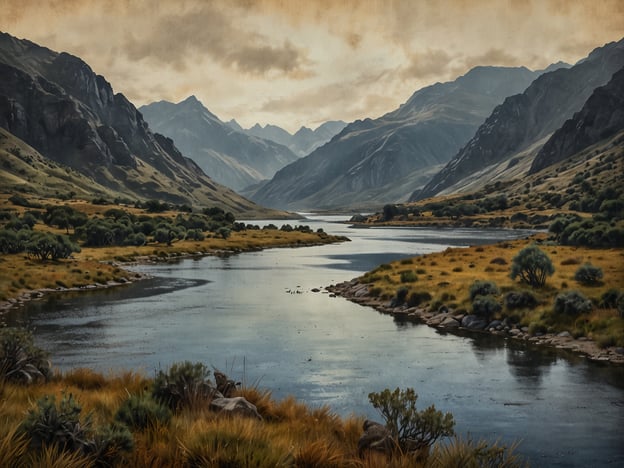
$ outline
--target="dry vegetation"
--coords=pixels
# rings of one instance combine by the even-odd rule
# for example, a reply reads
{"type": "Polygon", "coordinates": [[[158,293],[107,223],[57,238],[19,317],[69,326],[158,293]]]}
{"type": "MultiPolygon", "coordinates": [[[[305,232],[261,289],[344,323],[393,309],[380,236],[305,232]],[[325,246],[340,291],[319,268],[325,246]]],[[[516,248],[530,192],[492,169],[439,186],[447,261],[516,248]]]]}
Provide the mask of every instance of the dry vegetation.
{"type": "MultiPolygon", "coordinates": [[[[399,454],[388,456],[376,452],[358,456],[358,440],[362,434],[363,418],[354,416],[341,419],[327,407],[311,408],[292,398],[275,401],[268,392],[253,388],[243,388],[236,393],[256,405],[263,420],[220,415],[207,409],[208,401],[196,401],[194,405],[175,412],[169,421],[149,425],[145,428],[131,430],[132,450],[114,454],[109,466],[190,467],[202,466],[261,467],[407,467],[448,466],[461,455],[466,462],[482,456],[488,447],[498,454],[504,453],[508,462],[505,466],[523,466],[509,450],[490,444],[458,438],[435,447],[426,460],[418,460],[411,456],[399,454]]],[[[72,395],[82,408],[81,417],[91,416],[94,427],[112,424],[119,409],[128,396],[146,394],[153,381],[143,375],[132,373],[104,376],[87,369],[75,369],[63,375],[57,374],[49,382],[27,386],[0,382],[1,409],[0,432],[0,466],[47,466],[72,467],[97,466],[93,458],[71,450],[60,450],[58,446],[48,444],[43,450],[34,450],[27,435],[20,430],[20,425],[37,400],[46,395],[72,395]]]]}
{"type": "MultiPolygon", "coordinates": [[[[25,253],[0,255],[0,302],[17,298],[32,291],[58,290],[90,287],[94,285],[101,287],[113,283],[124,283],[141,277],[123,268],[123,263],[142,261],[162,261],[188,256],[195,256],[234,253],[277,247],[294,247],[344,241],[345,238],[311,232],[272,230],[249,230],[231,233],[227,239],[213,233],[208,235],[202,240],[175,240],[170,245],[166,243],[151,242],[141,246],[119,246],[89,247],[81,246],[81,251],[70,258],[44,262],[31,258],[25,253]]],[[[40,199],[32,198],[31,202],[49,205],[68,205],[90,217],[101,217],[108,209],[121,207],[114,205],[98,205],[82,200],[70,200],[40,199]]],[[[0,197],[0,210],[20,216],[32,209],[15,205],[8,201],[9,195],[3,194],[0,197]]],[[[51,232],[57,234],[66,234],[66,230],[54,228],[38,222],[32,230],[51,232]]],[[[122,210],[135,215],[145,215],[145,210],[125,205],[122,210]]],[[[180,213],[171,211],[157,214],[160,216],[173,219],[180,213]]]]}
{"type": "Polygon", "coordinates": [[[437,311],[442,304],[456,312],[470,313],[472,307],[469,291],[471,285],[477,280],[493,281],[501,291],[498,300],[502,303],[503,294],[513,291],[529,291],[537,298],[538,304],[534,309],[525,308],[510,312],[504,309],[495,318],[511,315],[523,325],[543,332],[559,332],[567,330],[575,336],[586,336],[605,346],[624,346],[624,320],[615,308],[602,308],[598,306],[601,296],[610,289],[624,290],[624,249],[594,249],[554,245],[546,241],[546,234],[540,234],[531,238],[499,243],[492,245],[463,248],[449,248],[444,251],[382,265],[360,278],[361,282],[369,284],[368,291],[386,302],[394,296],[399,288],[408,288],[408,298],[412,293],[427,292],[433,297],[421,306],[437,311]],[[541,243],[540,247],[550,258],[555,268],[554,275],[548,278],[543,288],[533,288],[510,278],[510,270],[513,259],[520,250],[534,242],[541,243]],[[591,312],[577,317],[567,317],[553,314],[553,301],[558,294],[569,290],[579,291],[590,299],[596,305],[591,312]],[[604,276],[602,281],[592,286],[582,284],[574,280],[575,273],[580,266],[588,263],[602,269],[604,276]]]}

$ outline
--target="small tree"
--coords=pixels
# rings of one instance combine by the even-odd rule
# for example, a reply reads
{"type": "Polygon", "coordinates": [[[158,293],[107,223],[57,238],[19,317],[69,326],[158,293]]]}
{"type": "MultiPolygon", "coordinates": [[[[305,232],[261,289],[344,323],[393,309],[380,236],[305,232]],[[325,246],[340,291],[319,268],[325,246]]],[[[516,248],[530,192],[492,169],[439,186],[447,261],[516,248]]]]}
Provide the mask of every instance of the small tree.
{"type": "Polygon", "coordinates": [[[524,282],[533,287],[540,287],[545,284],[547,276],[551,276],[555,270],[550,258],[534,244],[523,249],[513,258],[510,276],[512,280],[518,277],[524,282]]]}
{"type": "Polygon", "coordinates": [[[63,235],[56,235],[49,233],[35,231],[26,245],[26,252],[32,257],[37,258],[43,261],[50,259],[55,260],[69,257],[73,252],[80,252],[80,248],[67,237],[63,235]]]}
{"type": "Polygon", "coordinates": [[[416,407],[417,395],[411,387],[403,391],[397,388],[393,391],[386,389],[379,393],[369,393],[369,402],[380,412],[386,423],[387,428],[401,450],[405,452],[413,452],[421,450],[428,450],[439,438],[453,436],[455,423],[453,417],[450,413],[443,414],[441,411],[437,411],[433,405],[420,412],[416,407]]]}

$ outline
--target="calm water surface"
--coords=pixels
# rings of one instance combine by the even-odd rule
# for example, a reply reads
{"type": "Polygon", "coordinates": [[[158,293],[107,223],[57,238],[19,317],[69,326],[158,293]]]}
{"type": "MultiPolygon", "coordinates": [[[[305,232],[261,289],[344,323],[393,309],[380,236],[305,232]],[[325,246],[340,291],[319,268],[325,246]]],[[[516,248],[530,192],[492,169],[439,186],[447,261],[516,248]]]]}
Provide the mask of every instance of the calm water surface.
{"type": "Polygon", "coordinates": [[[274,249],[226,257],[211,257],[135,268],[155,277],[127,287],[76,296],[59,296],[29,305],[26,310],[7,316],[8,321],[34,327],[38,344],[51,351],[53,363],[59,368],[90,367],[103,371],[126,369],[141,370],[149,375],[179,360],[201,361],[221,369],[237,379],[271,389],[277,398],[291,394],[313,405],[328,405],[339,414],[364,414],[379,420],[366,395],[387,388],[416,388],[421,409],[433,403],[440,410],[453,412],[459,433],[506,442],[522,440],[519,452],[529,458],[534,466],[624,466],[624,369],[591,363],[579,357],[524,346],[493,337],[471,338],[439,333],[431,328],[394,321],[391,317],[312,289],[351,279],[389,260],[442,250],[449,246],[467,246],[526,235],[517,231],[452,229],[448,230],[391,228],[353,229],[324,218],[304,221],[313,227],[352,238],[351,243],[296,249],[274,249]]]}

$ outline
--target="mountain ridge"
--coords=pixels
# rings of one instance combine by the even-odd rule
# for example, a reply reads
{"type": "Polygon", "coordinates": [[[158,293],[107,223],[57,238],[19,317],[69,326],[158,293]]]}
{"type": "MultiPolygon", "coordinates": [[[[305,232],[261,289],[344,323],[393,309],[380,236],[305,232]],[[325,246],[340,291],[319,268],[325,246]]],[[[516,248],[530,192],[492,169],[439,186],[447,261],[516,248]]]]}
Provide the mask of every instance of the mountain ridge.
{"type": "Polygon", "coordinates": [[[151,132],[141,114],[122,93],[114,93],[110,83],[79,58],[64,52],[58,53],[29,41],[16,38],[0,31],[0,126],[32,147],[46,157],[83,173],[102,186],[118,191],[121,195],[139,199],[158,199],[178,204],[218,205],[238,213],[250,213],[262,209],[230,190],[215,183],[191,160],[185,157],[165,138],[151,132]]]}
{"type": "Polygon", "coordinates": [[[399,108],[377,119],[358,120],[348,125],[330,141],[307,156],[278,171],[272,180],[258,188],[244,193],[253,200],[268,206],[292,209],[330,209],[355,204],[358,208],[406,200],[413,191],[413,180],[427,181],[426,175],[448,161],[470,137],[495,106],[500,103],[509,92],[524,90],[537,74],[523,67],[476,67],[454,81],[434,84],[417,91],[399,108]],[[489,82],[490,86],[477,87],[478,76],[489,82]]]}
{"type": "Polygon", "coordinates": [[[487,167],[494,167],[524,152],[532,146],[534,150],[523,155],[530,158],[535,155],[546,139],[580,108],[596,87],[602,86],[611,78],[612,74],[624,64],[624,39],[595,49],[585,58],[569,69],[558,69],[541,75],[522,93],[507,97],[503,103],[496,107],[474,135],[427,185],[413,193],[409,200],[417,200],[440,194],[451,193],[460,189],[457,185],[482,171],[482,176],[487,178],[487,167]]]}
{"type": "Polygon", "coordinates": [[[222,121],[205,107],[196,97],[191,96],[178,103],[161,101],[142,106],[139,109],[151,127],[161,133],[173,138],[179,148],[217,181],[235,190],[239,190],[250,185],[269,178],[280,168],[297,159],[296,155],[286,147],[277,143],[238,131],[222,121]]]}

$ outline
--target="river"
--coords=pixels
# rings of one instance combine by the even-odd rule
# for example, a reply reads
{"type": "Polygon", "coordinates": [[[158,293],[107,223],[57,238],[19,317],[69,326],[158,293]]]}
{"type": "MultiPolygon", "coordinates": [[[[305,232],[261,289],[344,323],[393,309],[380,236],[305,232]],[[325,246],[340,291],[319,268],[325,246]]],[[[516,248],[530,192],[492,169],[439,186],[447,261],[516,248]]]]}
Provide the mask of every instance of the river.
{"type": "Polygon", "coordinates": [[[398,322],[371,309],[331,296],[322,290],[325,286],[351,279],[387,261],[445,249],[449,246],[476,245],[528,235],[524,232],[504,230],[389,228],[354,229],[325,216],[300,222],[331,233],[349,236],[353,242],[295,249],[275,249],[229,256],[182,260],[175,263],[136,266],[137,270],[154,277],[129,286],[91,293],[60,295],[32,303],[6,317],[7,322],[33,327],[38,344],[51,352],[53,364],[59,368],[89,367],[102,371],[129,369],[151,374],[180,360],[203,361],[248,384],[269,388],[278,399],[290,394],[313,405],[329,405],[338,415],[360,414],[381,420],[368,401],[368,393],[386,388],[413,387],[418,392],[420,409],[434,403],[437,409],[454,414],[457,432],[507,443],[521,441],[519,453],[529,458],[533,466],[624,466],[624,368],[595,363],[569,353],[532,347],[496,337],[467,337],[441,333],[426,326],[398,322]]]}

